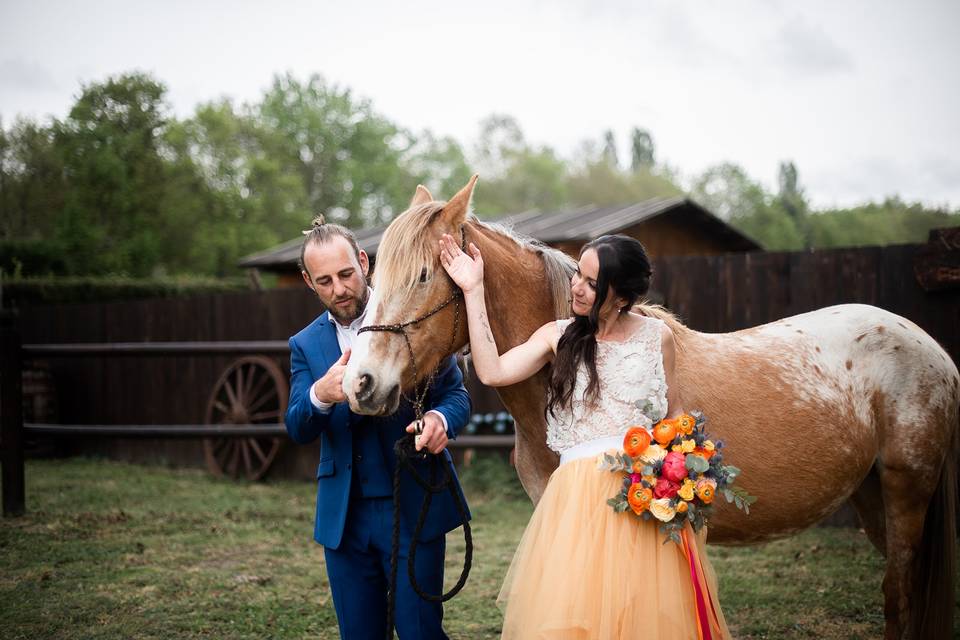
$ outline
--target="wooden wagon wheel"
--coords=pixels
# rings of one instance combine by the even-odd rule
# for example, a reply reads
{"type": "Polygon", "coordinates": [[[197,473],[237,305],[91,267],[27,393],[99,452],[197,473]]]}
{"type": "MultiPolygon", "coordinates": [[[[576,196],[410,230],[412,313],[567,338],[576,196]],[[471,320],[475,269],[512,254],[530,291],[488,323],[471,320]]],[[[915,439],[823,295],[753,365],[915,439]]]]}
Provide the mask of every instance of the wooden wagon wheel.
{"type": "MultiPolygon", "coordinates": [[[[248,356],[234,361],[222,374],[215,385],[208,401],[205,417],[205,424],[269,424],[282,422],[287,407],[288,385],[285,375],[275,361],[263,356],[248,356]]],[[[282,446],[283,437],[242,437],[204,438],[204,450],[208,469],[217,476],[244,477],[250,480],[258,480],[266,473],[282,446]]]]}

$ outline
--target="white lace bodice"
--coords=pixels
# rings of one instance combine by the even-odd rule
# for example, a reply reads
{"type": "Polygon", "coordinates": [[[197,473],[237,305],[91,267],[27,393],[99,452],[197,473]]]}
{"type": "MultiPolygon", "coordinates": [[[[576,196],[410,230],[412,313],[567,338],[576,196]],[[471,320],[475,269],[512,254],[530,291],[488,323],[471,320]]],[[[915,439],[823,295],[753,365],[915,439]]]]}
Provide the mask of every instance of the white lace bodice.
{"type": "MultiPolygon", "coordinates": [[[[667,414],[667,389],[661,350],[663,321],[645,316],[639,330],[623,342],[597,341],[597,371],[599,382],[599,394],[595,408],[588,406],[584,397],[589,378],[585,365],[581,364],[575,384],[570,409],[558,410],[558,416],[547,415],[547,443],[550,448],[559,453],[579,444],[598,438],[610,436],[621,436],[629,426],[638,424],[649,427],[667,414]]],[[[562,333],[572,319],[557,321],[558,330],[562,333]]]]}

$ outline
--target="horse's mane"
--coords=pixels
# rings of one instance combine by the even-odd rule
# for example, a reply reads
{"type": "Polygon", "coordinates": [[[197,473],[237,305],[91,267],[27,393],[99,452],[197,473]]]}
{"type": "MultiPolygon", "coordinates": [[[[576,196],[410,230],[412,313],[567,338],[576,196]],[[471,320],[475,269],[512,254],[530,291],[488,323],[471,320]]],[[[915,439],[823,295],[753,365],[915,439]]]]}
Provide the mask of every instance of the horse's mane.
{"type": "MultiPolygon", "coordinates": [[[[434,258],[436,249],[424,231],[444,207],[445,202],[431,202],[412,207],[396,218],[389,226],[384,234],[379,247],[373,285],[383,295],[410,294],[425,275],[428,280],[433,277],[437,264],[434,258]]],[[[571,313],[569,294],[569,280],[576,267],[575,261],[561,251],[547,246],[539,241],[519,234],[504,224],[482,222],[471,213],[468,217],[468,224],[478,226],[516,243],[520,249],[533,252],[540,256],[544,262],[545,274],[554,304],[555,318],[567,318],[571,313]]]]}
{"type": "Polygon", "coordinates": [[[571,316],[570,280],[577,267],[576,261],[561,251],[548,246],[536,239],[521,235],[507,225],[498,223],[482,222],[471,214],[470,221],[474,224],[515,242],[522,250],[531,251],[540,256],[544,263],[545,273],[554,305],[554,316],[558,319],[563,319],[571,316]]]}
{"type": "Polygon", "coordinates": [[[644,302],[640,302],[632,308],[633,311],[642,315],[659,319],[666,323],[673,333],[677,350],[683,350],[684,346],[684,337],[692,331],[682,323],[678,316],[662,305],[644,302]]]}
{"type": "Polygon", "coordinates": [[[399,292],[410,293],[420,281],[425,268],[427,279],[431,279],[436,268],[434,257],[435,248],[428,242],[429,236],[422,233],[436,215],[441,211],[445,203],[441,202],[430,202],[412,207],[398,216],[386,229],[377,252],[377,263],[373,278],[374,287],[384,295],[391,295],[399,292]]]}

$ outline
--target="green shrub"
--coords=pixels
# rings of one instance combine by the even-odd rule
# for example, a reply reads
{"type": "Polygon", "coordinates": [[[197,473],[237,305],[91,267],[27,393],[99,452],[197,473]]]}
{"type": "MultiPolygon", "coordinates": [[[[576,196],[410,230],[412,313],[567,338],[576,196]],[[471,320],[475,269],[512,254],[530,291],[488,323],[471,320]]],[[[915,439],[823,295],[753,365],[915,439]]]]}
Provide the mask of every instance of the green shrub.
{"type": "Polygon", "coordinates": [[[101,302],[162,297],[167,298],[201,294],[241,291],[251,288],[249,281],[243,277],[225,279],[191,276],[153,278],[105,277],[48,277],[2,278],[2,301],[4,307],[23,307],[47,304],[101,302]]]}

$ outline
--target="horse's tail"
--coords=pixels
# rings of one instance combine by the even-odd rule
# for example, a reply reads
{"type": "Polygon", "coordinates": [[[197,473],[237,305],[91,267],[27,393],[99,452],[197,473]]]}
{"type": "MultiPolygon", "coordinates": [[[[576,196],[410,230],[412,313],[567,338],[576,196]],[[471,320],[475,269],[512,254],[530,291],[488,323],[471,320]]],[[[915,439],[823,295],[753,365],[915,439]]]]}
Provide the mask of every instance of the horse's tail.
{"type": "Polygon", "coordinates": [[[953,432],[941,472],[940,481],[930,502],[925,518],[923,536],[915,561],[913,579],[914,585],[910,617],[913,628],[913,638],[948,638],[953,636],[954,588],[955,555],[956,551],[957,469],[960,458],[960,406],[953,416],[953,432]]]}

